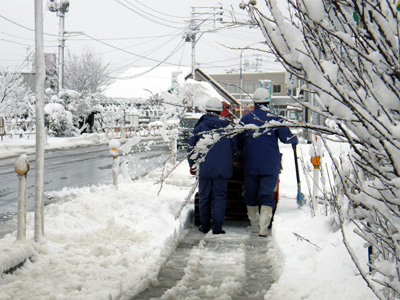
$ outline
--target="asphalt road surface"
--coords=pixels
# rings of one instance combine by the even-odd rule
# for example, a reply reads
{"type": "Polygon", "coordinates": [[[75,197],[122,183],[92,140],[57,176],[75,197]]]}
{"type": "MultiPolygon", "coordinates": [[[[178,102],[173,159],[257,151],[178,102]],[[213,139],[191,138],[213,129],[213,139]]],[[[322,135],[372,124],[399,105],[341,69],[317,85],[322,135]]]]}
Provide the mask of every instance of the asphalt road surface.
{"type": "MultiPolygon", "coordinates": [[[[82,147],[65,150],[56,150],[46,151],[45,158],[45,181],[44,185],[45,195],[45,205],[47,201],[46,197],[46,192],[60,190],[65,187],[79,187],[102,183],[112,183],[112,167],[113,159],[109,152],[108,145],[94,146],[82,147]]],[[[130,153],[120,157],[121,161],[126,160],[128,167],[129,175],[134,178],[145,174],[157,167],[161,166],[170,155],[169,144],[161,141],[145,141],[134,147],[130,153]]],[[[4,231],[10,231],[10,228],[6,228],[5,222],[14,216],[17,211],[18,187],[18,178],[14,170],[14,163],[18,157],[12,157],[0,160],[0,236],[4,236],[4,231]]],[[[35,155],[29,155],[28,159],[30,163],[30,170],[27,177],[27,210],[32,211],[34,207],[35,160],[35,155]]]]}

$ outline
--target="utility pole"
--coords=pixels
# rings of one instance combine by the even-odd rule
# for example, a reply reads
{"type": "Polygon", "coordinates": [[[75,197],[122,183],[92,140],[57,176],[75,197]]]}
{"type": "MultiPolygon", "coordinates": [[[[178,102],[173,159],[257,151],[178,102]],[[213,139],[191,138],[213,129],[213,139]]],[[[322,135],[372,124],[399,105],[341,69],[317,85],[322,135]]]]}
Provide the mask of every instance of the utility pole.
{"type": "Polygon", "coordinates": [[[48,8],[51,12],[56,12],[59,19],[59,45],[58,68],[58,91],[61,91],[63,87],[64,59],[65,37],[65,14],[69,9],[69,0],[49,0],[50,2],[48,8]]]}
{"type": "Polygon", "coordinates": [[[46,133],[45,135],[44,118],[44,92],[45,70],[44,53],[43,30],[43,0],[35,0],[35,59],[36,81],[35,93],[36,101],[35,107],[36,113],[36,156],[35,160],[36,164],[35,173],[35,186],[34,231],[34,238],[35,242],[40,242],[44,236],[44,165],[45,143],[46,133]]]}
{"type": "Polygon", "coordinates": [[[185,35],[185,42],[191,42],[192,46],[192,79],[195,80],[195,71],[196,67],[195,52],[195,48],[196,44],[205,32],[217,32],[216,21],[222,22],[222,6],[218,7],[192,7],[191,17],[188,29],[185,35]],[[210,20],[213,26],[200,32],[200,26],[206,27],[210,25],[210,20]],[[197,33],[202,33],[197,39],[196,38],[197,33]]]}
{"type": "MultiPolygon", "coordinates": [[[[195,73],[196,67],[195,48],[196,44],[205,32],[216,32],[216,21],[222,21],[222,11],[222,6],[218,7],[192,7],[191,17],[187,32],[184,36],[186,42],[191,42],[192,51],[191,55],[192,61],[192,78],[194,81],[196,76],[195,73]],[[206,27],[209,26],[210,20],[212,23],[212,28],[206,29],[200,32],[200,26],[206,27]],[[196,34],[201,32],[200,36],[196,40],[196,34]],[[218,15],[221,16],[217,18],[218,15]]],[[[192,108],[195,109],[194,98],[192,94],[192,108]]]]}
{"type": "Polygon", "coordinates": [[[195,16],[195,7],[192,7],[192,11],[190,27],[189,26],[190,32],[190,37],[192,45],[192,79],[195,80],[195,54],[196,36],[196,32],[200,31],[199,30],[198,26],[196,29],[194,14],[195,16]]]}
{"type": "Polygon", "coordinates": [[[242,92],[243,94],[243,70],[242,72],[243,66],[242,60],[243,56],[243,51],[246,50],[251,49],[250,47],[253,45],[260,43],[263,43],[261,42],[257,42],[248,45],[241,49],[240,54],[240,91],[240,118],[242,117],[243,105],[242,92]]]}

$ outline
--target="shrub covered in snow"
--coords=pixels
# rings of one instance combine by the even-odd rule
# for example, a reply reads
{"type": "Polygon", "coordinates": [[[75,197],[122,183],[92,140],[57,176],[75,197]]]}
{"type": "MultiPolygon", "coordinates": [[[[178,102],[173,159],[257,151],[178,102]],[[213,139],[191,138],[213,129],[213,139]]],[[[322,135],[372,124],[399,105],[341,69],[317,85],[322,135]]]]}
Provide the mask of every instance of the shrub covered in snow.
{"type": "Polygon", "coordinates": [[[45,123],[45,127],[48,128],[50,134],[54,134],[56,136],[73,136],[75,132],[72,120],[73,118],[71,112],[65,110],[64,105],[57,103],[50,103],[45,105],[44,109],[45,123]]]}

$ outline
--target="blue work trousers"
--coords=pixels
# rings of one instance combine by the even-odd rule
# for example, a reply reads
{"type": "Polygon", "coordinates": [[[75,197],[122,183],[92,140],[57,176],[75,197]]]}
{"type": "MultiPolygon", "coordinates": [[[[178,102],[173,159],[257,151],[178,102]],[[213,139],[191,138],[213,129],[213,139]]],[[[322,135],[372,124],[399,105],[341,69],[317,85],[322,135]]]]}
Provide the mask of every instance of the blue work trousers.
{"type": "Polygon", "coordinates": [[[278,173],[273,175],[245,175],[245,182],[244,201],[247,206],[271,206],[274,210],[276,206],[274,198],[274,190],[277,184],[278,180],[278,173]]]}
{"type": "Polygon", "coordinates": [[[201,225],[205,229],[209,229],[212,227],[213,231],[218,231],[222,230],[223,220],[224,222],[226,208],[227,198],[227,193],[228,179],[219,178],[213,179],[205,179],[199,178],[199,209],[201,225]]]}

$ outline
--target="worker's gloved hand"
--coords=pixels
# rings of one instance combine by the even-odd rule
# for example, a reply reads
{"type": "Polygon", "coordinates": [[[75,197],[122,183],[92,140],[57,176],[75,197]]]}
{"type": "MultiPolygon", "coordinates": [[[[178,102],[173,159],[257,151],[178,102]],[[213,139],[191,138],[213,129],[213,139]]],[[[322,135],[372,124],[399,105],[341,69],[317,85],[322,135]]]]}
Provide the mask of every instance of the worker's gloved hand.
{"type": "Polygon", "coordinates": [[[196,175],[196,170],[192,167],[190,167],[190,174],[192,175],[196,175]]]}

